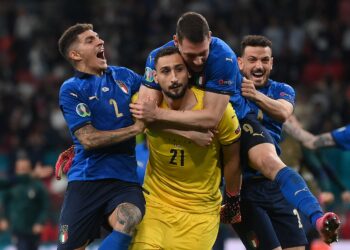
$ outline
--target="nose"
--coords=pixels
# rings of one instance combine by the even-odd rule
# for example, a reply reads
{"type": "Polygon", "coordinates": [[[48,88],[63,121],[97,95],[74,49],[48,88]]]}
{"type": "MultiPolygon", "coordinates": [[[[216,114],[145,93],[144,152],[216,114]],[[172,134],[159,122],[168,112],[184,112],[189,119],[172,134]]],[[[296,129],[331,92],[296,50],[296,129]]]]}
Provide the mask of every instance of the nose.
{"type": "Polygon", "coordinates": [[[176,72],[173,70],[171,72],[171,82],[177,82],[178,81],[176,72]]]}
{"type": "Polygon", "coordinates": [[[204,62],[203,57],[202,56],[198,56],[193,60],[193,64],[197,66],[201,66],[204,62]]]}
{"type": "Polygon", "coordinates": [[[255,64],[255,67],[258,68],[263,68],[263,65],[261,61],[259,60],[257,60],[255,64]]]}

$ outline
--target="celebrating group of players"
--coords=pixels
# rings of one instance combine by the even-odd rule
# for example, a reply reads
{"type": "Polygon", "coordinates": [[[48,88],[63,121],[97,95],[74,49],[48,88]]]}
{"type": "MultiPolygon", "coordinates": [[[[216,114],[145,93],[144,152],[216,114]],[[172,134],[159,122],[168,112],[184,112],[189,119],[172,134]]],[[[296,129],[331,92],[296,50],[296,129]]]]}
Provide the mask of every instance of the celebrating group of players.
{"type": "MultiPolygon", "coordinates": [[[[279,157],[282,125],[293,114],[295,93],[290,85],[268,79],[273,66],[272,43],[265,36],[251,35],[244,37],[241,43],[241,56],[237,58],[231,48],[219,38],[212,36],[206,19],[198,13],[186,12],[178,19],[176,33],[171,41],[152,51],[147,59],[145,73],[143,77],[124,67],[108,66],[104,51],[104,42],[93,29],[92,24],[77,24],[64,31],[58,43],[60,52],[72,65],[76,71],[75,75],[62,84],[59,95],[59,104],[72,135],[74,146],[74,156],[67,174],[69,182],[61,210],[58,249],[83,249],[96,238],[100,237],[100,226],[105,227],[110,232],[101,243],[100,249],[211,249],[217,236],[220,221],[232,225],[247,249],[303,249],[307,242],[299,214],[303,213],[328,245],[337,239],[340,222],[338,216],[332,212],[324,213],[317,200],[311,193],[301,176],[283,163],[279,157]],[[138,183],[135,154],[135,135],[146,132],[150,153],[143,188],[138,183]],[[223,206],[220,185],[222,172],[225,182],[223,206]],[[138,99],[132,103],[132,98],[138,91],[138,99]]],[[[73,154],[63,157],[63,165],[73,154]]]]}

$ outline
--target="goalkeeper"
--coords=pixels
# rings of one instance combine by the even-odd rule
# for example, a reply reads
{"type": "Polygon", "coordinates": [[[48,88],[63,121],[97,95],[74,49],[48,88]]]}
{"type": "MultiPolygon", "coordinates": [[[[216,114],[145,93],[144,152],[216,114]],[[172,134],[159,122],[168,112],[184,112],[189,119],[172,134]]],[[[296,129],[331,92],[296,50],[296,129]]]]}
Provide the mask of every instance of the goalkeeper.
{"type": "MultiPolygon", "coordinates": [[[[230,201],[238,201],[235,197],[239,192],[241,181],[241,172],[239,166],[239,148],[240,126],[232,106],[229,104],[218,126],[214,138],[211,131],[196,132],[192,131],[182,131],[187,138],[173,134],[177,131],[164,130],[157,124],[150,124],[147,132],[150,154],[144,182],[144,189],[150,193],[145,195],[146,203],[146,212],[141,224],[137,227],[135,236],[132,242],[131,249],[188,249],[212,249],[218,232],[220,220],[220,210],[222,198],[219,188],[221,177],[221,162],[224,166],[224,173],[226,184],[226,191],[230,197],[230,201]],[[220,157],[222,151],[222,162],[220,157]]],[[[167,109],[184,110],[198,110],[203,108],[204,91],[188,86],[189,72],[177,48],[173,47],[162,48],[155,58],[155,80],[162,88],[163,100],[160,106],[167,109]]],[[[223,220],[233,223],[240,220],[239,208],[237,204],[227,203],[222,210],[223,220]]]]}

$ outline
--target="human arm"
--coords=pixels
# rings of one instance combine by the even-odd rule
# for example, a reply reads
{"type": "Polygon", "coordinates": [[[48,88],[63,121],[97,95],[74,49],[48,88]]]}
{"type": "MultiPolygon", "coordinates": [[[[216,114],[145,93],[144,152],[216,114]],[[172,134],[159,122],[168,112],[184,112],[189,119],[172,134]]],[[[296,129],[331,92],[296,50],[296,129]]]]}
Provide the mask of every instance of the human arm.
{"type": "Polygon", "coordinates": [[[282,123],[284,122],[292,115],[294,107],[290,102],[286,100],[281,98],[279,99],[275,99],[271,98],[257,90],[255,86],[253,81],[244,78],[242,85],[242,96],[243,96],[254,102],[267,114],[272,118],[282,123]]]}
{"type": "Polygon", "coordinates": [[[241,220],[240,205],[240,192],[242,180],[242,176],[241,174],[239,152],[240,144],[241,143],[237,142],[226,146],[222,146],[223,160],[225,187],[224,204],[221,208],[220,215],[220,221],[223,223],[230,224],[239,223],[241,220]]]}
{"type": "Polygon", "coordinates": [[[216,93],[207,91],[204,97],[204,108],[201,110],[188,110],[180,111],[164,109],[158,107],[157,103],[153,100],[149,100],[139,101],[135,103],[130,104],[130,109],[136,119],[141,119],[147,122],[153,122],[158,121],[166,123],[168,126],[175,127],[180,125],[184,126],[188,128],[197,129],[211,129],[215,128],[220,120],[225,109],[229,101],[229,95],[221,94],[216,93]]]}
{"type": "Polygon", "coordinates": [[[315,136],[314,140],[311,142],[310,142],[312,149],[315,149],[323,147],[329,147],[337,145],[333,138],[330,132],[326,132],[328,133],[325,133],[315,136]]]}
{"type": "Polygon", "coordinates": [[[83,146],[85,150],[90,150],[103,147],[109,146],[126,140],[131,138],[144,131],[145,125],[142,121],[137,120],[133,125],[126,127],[114,130],[106,131],[98,130],[90,124],[88,124],[76,130],[74,134],[78,139],[83,146]]]}
{"type": "Polygon", "coordinates": [[[223,144],[222,149],[223,169],[225,182],[226,183],[226,187],[225,191],[230,194],[239,194],[241,188],[242,178],[241,170],[240,165],[240,143],[239,141],[228,145],[224,145],[223,144]]]}
{"type": "Polygon", "coordinates": [[[294,115],[291,115],[283,125],[283,129],[286,132],[295,139],[303,144],[306,148],[310,149],[314,149],[313,144],[316,138],[313,134],[302,128],[301,124],[300,123],[294,115]]]}

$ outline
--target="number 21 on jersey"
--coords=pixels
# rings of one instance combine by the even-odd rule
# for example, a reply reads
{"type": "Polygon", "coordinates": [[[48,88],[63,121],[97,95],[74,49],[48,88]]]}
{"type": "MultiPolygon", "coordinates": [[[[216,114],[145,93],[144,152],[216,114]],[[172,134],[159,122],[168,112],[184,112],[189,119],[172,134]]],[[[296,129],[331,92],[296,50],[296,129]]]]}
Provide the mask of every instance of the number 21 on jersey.
{"type": "Polygon", "coordinates": [[[170,148],[171,157],[169,163],[170,164],[184,167],[184,150],[182,149],[178,149],[172,148],[171,150],[170,148]]]}

